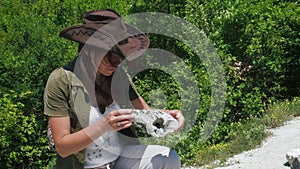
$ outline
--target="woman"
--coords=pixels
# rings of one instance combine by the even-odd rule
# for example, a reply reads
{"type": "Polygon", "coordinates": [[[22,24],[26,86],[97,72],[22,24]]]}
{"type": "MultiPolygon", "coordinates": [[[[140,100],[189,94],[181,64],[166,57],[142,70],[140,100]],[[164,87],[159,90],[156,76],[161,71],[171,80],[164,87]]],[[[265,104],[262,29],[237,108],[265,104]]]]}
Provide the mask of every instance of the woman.
{"type": "MultiPolygon", "coordinates": [[[[56,169],[111,168],[121,169],[158,168],[180,168],[180,161],[176,152],[167,147],[151,145],[140,145],[131,129],[134,119],[130,109],[122,109],[120,108],[151,109],[140,95],[138,95],[126,73],[119,68],[123,60],[130,61],[139,56],[149,47],[150,42],[147,36],[133,27],[123,22],[119,14],[111,9],[106,9],[102,10],[84,13],[84,24],[68,27],[61,32],[59,36],[75,41],[79,43],[78,56],[71,62],[62,68],[55,69],[49,77],[45,90],[44,99],[44,114],[48,115],[57,154],[56,169]]],[[[179,110],[170,110],[166,111],[179,121],[179,124],[175,131],[179,131],[183,126],[184,118],[179,110]]]]}

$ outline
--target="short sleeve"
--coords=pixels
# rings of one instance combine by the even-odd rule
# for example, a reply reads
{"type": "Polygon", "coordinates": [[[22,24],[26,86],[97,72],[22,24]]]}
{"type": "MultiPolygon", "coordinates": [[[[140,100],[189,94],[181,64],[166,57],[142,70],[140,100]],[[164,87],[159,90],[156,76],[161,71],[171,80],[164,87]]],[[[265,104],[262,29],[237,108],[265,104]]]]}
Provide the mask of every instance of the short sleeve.
{"type": "Polygon", "coordinates": [[[63,68],[60,68],[55,70],[50,74],[45,88],[44,97],[44,114],[50,116],[69,116],[69,106],[68,102],[69,92],[69,85],[70,87],[66,73],[63,68]]]}
{"type": "Polygon", "coordinates": [[[138,92],[137,92],[133,83],[131,80],[132,79],[128,79],[130,80],[129,93],[129,97],[131,102],[132,101],[138,98],[139,96],[138,92]]]}

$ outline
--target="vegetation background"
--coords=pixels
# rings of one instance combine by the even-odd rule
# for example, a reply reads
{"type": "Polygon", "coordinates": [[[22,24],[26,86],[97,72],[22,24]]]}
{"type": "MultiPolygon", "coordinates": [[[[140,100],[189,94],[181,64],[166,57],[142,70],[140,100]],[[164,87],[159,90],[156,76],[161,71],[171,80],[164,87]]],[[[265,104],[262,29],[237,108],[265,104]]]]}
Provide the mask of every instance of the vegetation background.
{"type": "MultiPolygon", "coordinates": [[[[46,135],[47,118],[43,114],[43,93],[46,81],[52,70],[65,64],[75,57],[77,48],[76,44],[58,37],[58,33],[64,28],[71,25],[82,23],[81,16],[83,12],[97,9],[108,8],[114,9],[124,16],[139,12],[163,12],[182,18],[195,25],[204,32],[213,44],[223,63],[226,74],[227,91],[226,96],[226,105],[221,122],[211,138],[204,143],[200,141],[199,134],[203,128],[202,122],[206,117],[211,102],[209,77],[203,64],[192,50],[183,44],[169,37],[154,34],[150,34],[151,46],[169,51],[181,57],[193,72],[200,91],[198,97],[201,102],[197,112],[197,122],[190,131],[188,139],[183,140],[175,146],[182,160],[183,165],[204,165],[216,159],[230,156],[234,153],[250,148],[259,144],[266,134],[263,129],[278,125],[295,115],[299,115],[300,109],[298,97],[300,89],[300,59],[299,55],[300,43],[300,10],[299,3],[295,0],[184,0],[117,0],[113,1],[105,0],[100,1],[84,0],[4,0],[0,2],[0,127],[0,168],[28,169],[33,168],[47,168],[54,156],[53,152],[49,151],[46,135]]],[[[178,98],[179,86],[168,74],[151,69],[140,73],[133,79],[142,96],[150,103],[152,90],[159,89],[166,96],[168,101],[164,108],[181,108],[178,98]]]]}

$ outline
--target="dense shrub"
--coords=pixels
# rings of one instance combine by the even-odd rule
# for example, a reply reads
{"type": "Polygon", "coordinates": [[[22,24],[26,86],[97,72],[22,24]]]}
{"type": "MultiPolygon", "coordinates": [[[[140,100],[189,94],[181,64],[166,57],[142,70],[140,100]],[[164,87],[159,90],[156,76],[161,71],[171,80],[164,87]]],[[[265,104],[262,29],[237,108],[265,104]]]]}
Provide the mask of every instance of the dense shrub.
{"type": "Polygon", "coordinates": [[[48,152],[47,140],[44,136],[46,133],[43,127],[34,114],[27,115],[21,110],[25,106],[20,102],[14,102],[14,98],[21,98],[31,93],[16,93],[12,91],[10,93],[4,94],[0,92],[0,136],[0,149],[1,149],[0,166],[3,168],[40,168],[44,166],[48,159],[51,159],[52,154],[48,152]]]}
{"type": "Polygon", "coordinates": [[[251,116],[259,116],[263,114],[269,101],[275,98],[277,99],[288,98],[299,95],[299,81],[298,76],[299,68],[294,67],[299,64],[299,58],[295,52],[299,46],[299,4],[293,1],[285,2],[281,2],[272,0],[262,1],[226,1],[215,0],[211,1],[199,1],[198,3],[192,2],[186,5],[186,19],[203,28],[214,44],[220,55],[227,69],[227,85],[228,89],[227,100],[227,108],[224,114],[223,122],[236,122],[251,116]]]}

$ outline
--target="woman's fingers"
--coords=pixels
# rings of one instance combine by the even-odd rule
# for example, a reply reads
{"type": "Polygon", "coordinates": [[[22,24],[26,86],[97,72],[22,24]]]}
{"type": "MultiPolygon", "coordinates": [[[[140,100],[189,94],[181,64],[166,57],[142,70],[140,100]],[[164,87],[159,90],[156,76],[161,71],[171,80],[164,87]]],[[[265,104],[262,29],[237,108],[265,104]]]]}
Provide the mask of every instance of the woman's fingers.
{"type": "Polygon", "coordinates": [[[172,116],[179,122],[178,127],[173,131],[177,132],[181,130],[183,128],[185,119],[181,111],[179,110],[166,110],[166,112],[170,114],[172,116]]]}
{"type": "Polygon", "coordinates": [[[115,123],[117,126],[117,128],[123,129],[131,126],[132,124],[132,122],[127,120],[123,120],[125,121],[119,121],[115,123]]]}
{"type": "Polygon", "coordinates": [[[115,116],[122,115],[128,115],[132,114],[132,109],[117,109],[119,110],[114,110],[111,112],[110,113],[110,114],[115,116]]]}
{"type": "Polygon", "coordinates": [[[177,114],[175,118],[177,119],[179,123],[178,127],[173,131],[177,132],[179,131],[183,128],[185,120],[185,119],[181,112],[177,114]]]}
{"type": "Polygon", "coordinates": [[[131,109],[118,109],[120,110],[115,110],[110,113],[110,114],[105,117],[106,119],[107,124],[114,130],[118,131],[119,130],[130,127],[135,118],[133,114],[131,109]]]}
{"type": "Polygon", "coordinates": [[[113,122],[124,121],[128,120],[130,121],[134,121],[135,117],[132,113],[132,110],[130,109],[119,109],[121,110],[116,110],[111,112],[112,114],[111,119],[113,122]]]}

